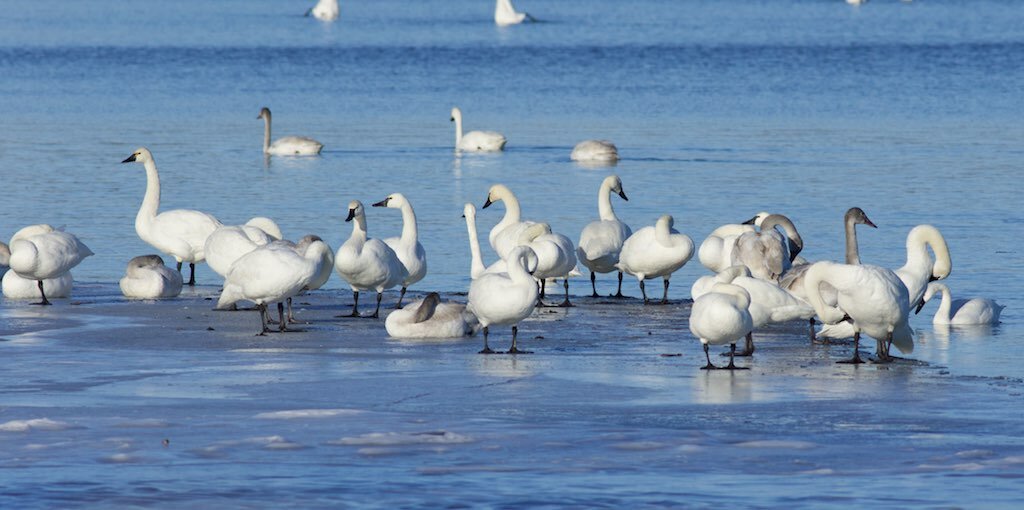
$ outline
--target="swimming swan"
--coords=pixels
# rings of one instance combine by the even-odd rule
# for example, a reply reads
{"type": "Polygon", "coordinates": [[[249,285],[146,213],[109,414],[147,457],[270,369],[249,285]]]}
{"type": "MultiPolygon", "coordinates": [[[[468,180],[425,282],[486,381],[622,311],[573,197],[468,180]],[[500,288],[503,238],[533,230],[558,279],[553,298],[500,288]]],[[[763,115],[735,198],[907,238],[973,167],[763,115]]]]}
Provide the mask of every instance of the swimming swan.
{"type": "Polygon", "coordinates": [[[307,10],[306,16],[312,16],[322,21],[335,21],[339,16],[339,9],[338,0],[319,0],[315,6],[308,11],[307,10]]]}
{"type": "Polygon", "coordinates": [[[507,26],[522,23],[524,20],[537,21],[527,13],[520,13],[515,10],[510,0],[497,0],[495,7],[494,20],[497,26],[507,26]]]}
{"type": "MultiPolygon", "coordinates": [[[[7,299],[18,300],[26,300],[38,298],[40,294],[37,280],[23,278],[13,271],[7,271],[2,277],[2,293],[7,299]]],[[[49,298],[68,298],[72,293],[73,279],[70,271],[56,277],[43,280],[43,294],[49,298]]]]}
{"type": "Polygon", "coordinates": [[[152,299],[176,297],[181,293],[183,283],[181,274],[166,267],[163,259],[157,254],[133,257],[128,263],[125,276],[118,282],[123,295],[128,298],[152,299]]]}
{"type": "Polygon", "coordinates": [[[425,251],[418,239],[418,232],[416,216],[410,202],[400,193],[393,193],[380,202],[371,204],[375,207],[383,207],[400,209],[403,219],[403,229],[400,237],[391,237],[384,240],[387,245],[393,249],[409,275],[402,281],[401,293],[395,309],[402,309],[402,301],[409,286],[423,279],[427,272],[427,265],[425,251]]]}
{"type": "Polygon", "coordinates": [[[570,156],[571,160],[583,163],[602,163],[609,164],[617,162],[619,159],[616,146],[611,142],[606,140],[585,140],[577,144],[573,149],[570,156]]]}
{"type": "Polygon", "coordinates": [[[724,369],[734,370],[747,368],[734,365],[735,348],[737,340],[746,336],[754,327],[749,309],[750,303],[750,296],[746,290],[736,285],[717,282],[710,291],[696,299],[692,305],[689,322],[690,332],[700,340],[708,363],[701,368],[705,370],[719,369],[710,362],[709,344],[719,345],[730,344],[730,362],[724,369]]]}
{"type": "Polygon", "coordinates": [[[914,350],[912,331],[908,324],[909,302],[907,288],[896,274],[888,269],[871,265],[851,265],[828,262],[817,262],[808,269],[804,279],[805,291],[819,318],[827,324],[835,324],[844,320],[852,324],[855,349],[853,357],[844,363],[862,363],[859,354],[859,340],[862,332],[876,339],[877,345],[876,354],[881,361],[891,360],[889,353],[890,345],[895,345],[905,354],[914,350]],[[820,287],[822,283],[827,283],[837,290],[837,306],[827,305],[822,297],[820,287]]]}
{"type": "MultiPolygon", "coordinates": [[[[599,219],[586,225],[580,235],[577,250],[577,257],[582,264],[589,269],[592,286],[592,297],[598,297],[596,290],[596,273],[607,273],[615,271],[624,242],[632,233],[630,228],[616,217],[610,199],[611,193],[616,193],[624,200],[629,201],[623,190],[620,178],[616,175],[610,175],[603,180],[598,192],[598,203],[599,219]]],[[[615,297],[622,297],[621,289],[623,273],[618,270],[618,289],[615,297]]]]}
{"type": "Polygon", "coordinates": [[[664,290],[661,303],[666,305],[671,274],[683,266],[693,255],[694,245],[690,237],[673,229],[674,219],[669,215],[662,215],[654,225],[641,228],[625,240],[616,267],[620,270],[637,278],[642,292],[644,303],[649,303],[645,290],[644,280],[662,277],[664,290]]]}
{"type": "Polygon", "coordinates": [[[489,234],[489,243],[500,258],[505,259],[513,248],[519,245],[520,236],[529,226],[535,223],[531,221],[521,221],[521,213],[519,201],[513,192],[503,184],[495,184],[490,187],[486,201],[481,208],[485,209],[496,202],[500,201],[504,203],[506,211],[501,221],[492,228],[489,234]]]}
{"type": "Polygon", "coordinates": [[[455,303],[441,303],[439,293],[431,292],[423,300],[412,303],[404,309],[392,311],[385,320],[385,328],[390,337],[408,339],[431,338],[454,338],[472,336],[478,323],[476,317],[466,311],[466,305],[455,303]]]}
{"type": "Polygon", "coordinates": [[[998,324],[1001,312],[1005,307],[998,304],[993,300],[985,298],[952,299],[948,286],[937,282],[928,283],[922,302],[916,308],[915,313],[920,312],[924,305],[938,292],[942,294],[941,302],[937,311],[933,318],[933,324],[966,325],[998,324]]]}
{"type": "Polygon", "coordinates": [[[502,151],[507,141],[505,137],[501,134],[493,131],[473,131],[463,134],[462,117],[462,111],[457,107],[453,107],[451,111],[451,121],[455,123],[455,130],[456,139],[455,144],[456,150],[471,152],[493,152],[502,151]]]}
{"type": "Polygon", "coordinates": [[[240,300],[254,301],[260,314],[261,329],[258,335],[262,336],[269,331],[267,324],[267,303],[278,302],[280,331],[287,331],[287,321],[284,314],[282,301],[299,293],[306,287],[316,274],[324,252],[331,250],[324,242],[317,240],[301,255],[291,246],[285,243],[273,243],[261,246],[244,255],[233,264],[224,284],[224,288],[216,306],[217,309],[224,309],[240,300]]]}
{"type": "Polygon", "coordinates": [[[338,248],[335,257],[335,270],[352,287],[354,303],[350,317],[360,317],[358,310],[359,291],[377,290],[377,303],[375,311],[369,318],[378,318],[383,291],[401,284],[407,278],[408,273],[395,252],[382,239],[368,239],[364,207],[360,201],[354,200],[348,204],[348,215],[345,221],[352,222],[353,228],[349,239],[338,248]]]}
{"type": "Polygon", "coordinates": [[[496,352],[490,349],[488,343],[489,327],[493,325],[512,325],[512,343],[508,353],[512,354],[527,353],[518,349],[516,343],[519,322],[531,315],[537,303],[538,291],[534,278],[527,270],[532,251],[528,246],[514,247],[507,259],[508,263],[508,273],[486,273],[471,282],[469,291],[467,309],[477,317],[483,330],[484,347],[480,354],[491,354],[496,352]]]}
{"type": "Polygon", "coordinates": [[[23,278],[36,281],[41,301],[35,304],[47,305],[51,304],[46,297],[44,280],[58,277],[68,272],[93,252],[72,234],[54,229],[44,223],[23,228],[13,235],[9,243],[11,254],[9,260],[10,270],[23,278]]]}
{"type": "Polygon", "coordinates": [[[135,229],[140,238],[159,250],[173,257],[177,262],[177,269],[180,273],[183,261],[189,262],[190,274],[188,285],[195,286],[195,264],[205,260],[205,243],[208,236],[223,224],[213,216],[196,210],[178,209],[158,213],[160,202],[160,181],[155,162],[149,150],[145,148],[139,148],[121,163],[135,162],[143,164],[147,174],[147,185],[145,195],[135,221],[135,229]]]}
{"type": "Polygon", "coordinates": [[[320,154],[323,146],[320,142],[307,137],[288,136],[277,139],[271,145],[271,113],[269,109],[265,107],[261,109],[257,119],[263,118],[265,122],[265,127],[263,147],[264,154],[283,156],[311,156],[320,154]]]}

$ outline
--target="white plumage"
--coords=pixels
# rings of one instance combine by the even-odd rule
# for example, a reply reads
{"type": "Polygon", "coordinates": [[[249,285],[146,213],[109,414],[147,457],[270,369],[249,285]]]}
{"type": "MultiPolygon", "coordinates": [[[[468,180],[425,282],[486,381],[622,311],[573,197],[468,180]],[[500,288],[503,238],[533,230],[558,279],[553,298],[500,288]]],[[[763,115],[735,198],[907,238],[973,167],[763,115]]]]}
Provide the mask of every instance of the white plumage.
{"type": "MultiPolygon", "coordinates": [[[[17,300],[39,299],[40,293],[37,280],[23,278],[13,271],[7,271],[2,277],[2,292],[5,298],[17,300]]],[[[70,297],[73,286],[73,279],[70,271],[56,277],[43,280],[43,293],[49,298],[65,298],[70,297]]]]}
{"type": "Polygon", "coordinates": [[[246,225],[239,225],[235,226],[222,226],[213,231],[208,237],[204,246],[205,259],[210,268],[222,277],[226,277],[233,263],[246,254],[260,246],[268,244],[274,240],[262,229],[246,225]]]}
{"type": "Polygon", "coordinates": [[[546,279],[551,278],[564,278],[565,299],[559,306],[567,307],[571,305],[568,292],[568,277],[575,267],[577,262],[575,248],[572,243],[566,236],[552,232],[550,226],[545,223],[537,223],[527,228],[520,237],[519,246],[529,246],[535,253],[538,261],[533,276],[541,282],[541,288],[540,299],[544,298],[546,279]]]}
{"type": "Polygon", "coordinates": [[[182,290],[183,282],[181,274],[166,267],[163,259],[157,254],[133,257],[128,263],[125,276],[118,282],[123,295],[128,298],[151,299],[177,297],[182,290]]]}
{"type": "Polygon", "coordinates": [[[322,21],[335,21],[339,16],[339,7],[338,0],[319,0],[316,5],[307,12],[307,15],[311,15],[316,18],[322,21]]]}
{"type": "Polygon", "coordinates": [[[693,255],[694,245],[689,236],[680,233],[673,228],[674,220],[671,215],[662,215],[654,226],[646,226],[633,233],[624,243],[616,267],[620,270],[637,278],[643,295],[644,303],[648,302],[645,290],[644,280],[662,277],[664,289],[662,304],[667,303],[668,288],[671,275],[685,264],[693,255]]]}
{"type": "Polygon", "coordinates": [[[494,19],[497,26],[507,26],[521,23],[530,16],[526,13],[521,13],[516,11],[510,0],[496,0],[494,19]]]}
{"type": "MultiPolygon", "coordinates": [[[[624,242],[632,233],[630,227],[616,217],[610,199],[611,193],[616,193],[624,200],[629,200],[623,190],[621,180],[617,175],[610,175],[603,180],[598,192],[598,202],[599,220],[588,223],[581,232],[577,249],[577,256],[580,262],[591,271],[592,296],[597,298],[595,273],[607,273],[615,271],[624,242]]],[[[618,271],[618,289],[616,296],[621,297],[622,272],[618,271]]]]}
{"type": "Polygon", "coordinates": [[[489,327],[493,325],[512,325],[512,345],[508,353],[522,353],[516,348],[517,327],[518,323],[531,315],[536,305],[538,294],[537,286],[533,277],[527,270],[533,252],[529,247],[521,246],[513,249],[508,258],[508,273],[486,273],[473,280],[469,289],[467,309],[478,318],[484,333],[484,349],[480,352],[484,354],[494,353],[488,346],[489,327]]]}
{"type": "Polygon", "coordinates": [[[585,140],[575,145],[570,155],[571,160],[583,163],[601,163],[608,164],[617,162],[619,159],[616,146],[611,142],[606,140],[585,140]]]}
{"type": "Polygon", "coordinates": [[[49,304],[45,291],[44,280],[58,277],[68,272],[85,258],[94,253],[72,234],[54,229],[49,225],[40,224],[23,228],[13,235],[9,243],[11,253],[9,260],[10,270],[25,279],[36,280],[42,305],[49,304]]]}
{"type": "Polygon", "coordinates": [[[424,248],[418,240],[418,227],[415,213],[409,201],[400,193],[394,193],[378,203],[373,204],[374,207],[383,207],[400,209],[403,219],[403,229],[400,237],[387,237],[384,241],[394,251],[405,268],[407,275],[401,283],[401,292],[396,308],[402,308],[401,304],[408,287],[424,278],[427,272],[427,262],[424,248]]]}
{"type": "Polygon", "coordinates": [[[501,134],[493,131],[471,131],[463,134],[462,113],[458,107],[453,107],[451,111],[451,121],[455,122],[455,133],[456,137],[455,146],[457,150],[469,152],[493,152],[502,151],[507,141],[505,137],[501,134]]]}
{"type": "Polygon", "coordinates": [[[489,243],[500,258],[506,259],[511,250],[520,244],[520,237],[527,228],[535,223],[531,221],[522,221],[519,201],[513,192],[503,184],[495,184],[490,187],[487,198],[482,208],[486,209],[492,204],[499,201],[504,204],[506,211],[501,221],[492,228],[489,233],[489,243]]]}
{"type": "Polygon", "coordinates": [[[358,296],[360,291],[376,290],[377,294],[377,304],[375,312],[371,317],[379,317],[379,309],[383,291],[401,284],[407,277],[408,273],[395,252],[382,240],[368,238],[367,233],[364,207],[359,200],[349,202],[349,212],[346,221],[351,221],[353,225],[352,233],[349,238],[337,251],[335,257],[335,269],[344,280],[349,284],[353,291],[354,304],[350,316],[358,317],[358,296]]]}
{"type": "Polygon", "coordinates": [[[265,107],[261,109],[257,118],[264,118],[265,124],[263,150],[265,154],[281,156],[309,156],[318,155],[324,146],[319,142],[308,137],[288,136],[280,138],[271,143],[271,113],[269,109],[265,107]]]}
{"type": "Polygon", "coordinates": [[[473,335],[479,323],[474,315],[466,311],[466,306],[458,303],[441,303],[439,294],[432,292],[422,300],[409,304],[406,308],[390,312],[385,321],[385,329],[391,337],[406,339],[437,338],[455,338],[473,335]]]}
{"type": "Polygon", "coordinates": [[[985,298],[953,299],[949,288],[944,284],[933,282],[928,285],[921,304],[917,308],[917,312],[937,293],[941,293],[941,302],[933,318],[933,324],[964,325],[975,325],[998,324],[1001,312],[1005,307],[996,303],[994,300],[985,298]]]}
{"type": "Polygon", "coordinates": [[[689,322],[690,332],[699,339],[703,347],[708,362],[702,369],[714,369],[719,368],[712,364],[708,353],[710,345],[719,345],[730,344],[730,362],[726,369],[737,369],[733,357],[736,342],[747,335],[753,328],[753,321],[749,311],[750,297],[746,290],[736,285],[721,283],[716,283],[710,291],[697,298],[692,305],[689,322]]]}

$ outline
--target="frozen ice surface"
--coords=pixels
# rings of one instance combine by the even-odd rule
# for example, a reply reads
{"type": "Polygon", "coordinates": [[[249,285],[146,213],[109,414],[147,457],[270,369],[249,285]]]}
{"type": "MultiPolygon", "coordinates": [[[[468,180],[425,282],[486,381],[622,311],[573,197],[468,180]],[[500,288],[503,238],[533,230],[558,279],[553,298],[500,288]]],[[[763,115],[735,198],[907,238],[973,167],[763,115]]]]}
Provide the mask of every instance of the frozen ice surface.
{"type": "MultiPolygon", "coordinates": [[[[915,358],[884,365],[843,366],[833,362],[849,355],[849,345],[810,346],[802,323],[785,324],[758,334],[755,357],[737,361],[753,370],[733,373],[700,371],[704,354],[686,327],[689,301],[646,307],[637,300],[576,297],[577,308],[541,308],[520,327],[522,343],[533,355],[478,355],[480,337],[444,342],[395,341],[386,337],[382,320],[334,318],[351,304],[346,292],[320,291],[296,300],[303,331],[255,337],[256,312],[212,312],[216,287],[200,287],[168,302],[124,302],[113,284],[87,284],[77,287],[75,300],[45,307],[6,303],[0,310],[0,345],[4,360],[0,388],[0,507],[117,506],[487,507],[662,507],[666,506],[849,507],[1011,506],[1019,502],[1024,463],[1021,373],[977,366],[973,357],[1022,357],[1019,352],[1000,353],[1006,335],[990,331],[983,349],[955,332],[919,331],[915,358]]],[[[496,328],[491,346],[507,346],[509,331],[496,328]]]]}

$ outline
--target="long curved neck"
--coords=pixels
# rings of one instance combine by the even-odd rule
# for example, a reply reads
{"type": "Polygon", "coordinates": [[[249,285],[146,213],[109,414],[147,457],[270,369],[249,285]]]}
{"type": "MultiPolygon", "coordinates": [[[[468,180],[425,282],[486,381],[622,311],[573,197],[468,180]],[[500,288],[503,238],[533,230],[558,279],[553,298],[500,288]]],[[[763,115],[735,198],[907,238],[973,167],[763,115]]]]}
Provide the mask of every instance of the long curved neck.
{"type": "Polygon", "coordinates": [[[507,268],[509,276],[513,281],[519,283],[528,282],[532,285],[535,285],[535,281],[532,275],[528,272],[526,268],[528,264],[528,257],[525,252],[520,252],[519,256],[515,259],[514,263],[510,263],[507,268]]]}
{"type": "Polygon", "coordinates": [[[160,196],[161,190],[158,172],[154,161],[151,158],[144,163],[147,177],[147,184],[144,198],[136,217],[136,229],[138,233],[143,230],[155,219],[160,203],[160,196]]]}
{"type": "Polygon", "coordinates": [[[433,299],[424,299],[414,315],[413,322],[418,324],[426,321],[433,317],[437,306],[439,304],[437,300],[433,299]]]}
{"type": "Polygon", "coordinates": [[[364,214],[359,214],[352,220],[353,228],[349,240],[351,241],[356,240],[360,249],[367,239],[367,232],[365,216],[364,214]]]}
{"type": "Polygon", "coordinates": [[[265,123],[264,138],[263,145],[263,149],[264,153],[268,152],[269,150],[271,138],[271,117],[269,114],[264,117],[265,123]]]}
{"type": "Polygon", "coordinates": [[[805,274],[804,281],[805,291],[807,299],[814,309],[817,315],[825,322],[831,324],[835,323],[842,319],[843,313],[837,308],[829,306],[825,303],[821,295],[820,284],[825,283],[833,284],[830,280],[830,273],[840,269],[841,265],[824,262],[820,262],[811,266],[805,274]]]}
{"type": "Polygon", "coordinates": [[[455,121],[455,145],[458,146],[461,142],[463,134],[462,118],[461,114],[454,116],[455,121]]]}
{"type": "Polygon", "coordinates": [[[655,224],[655,238],[658,243],[664,246],[668,247],[672,245],[671,240],[671,229],[668,221],[660,220],[655,224]]]}
{"type": "Polygon", "coordinates": [[[416,218],[413,208],[406,203],[401,208],[403,219],[403,228],[401,236],[401,240],[403,244],[415,244],[418,239],[418,230],[416,218]]]}
{"type": "Polygon", "coordinates": [[[727,285],[716,285],[712,290],[717,293],[721,293],[729,295],[735,298],[739,307],[745,309],[749,308],[750,304],[750,298],[749,294],[743,291],[735,285],[729,284],[727,285]]]}
{"type": "Polygon", "coordinates": [[[859,248],[857,237],[855,220],[852,216],[845,219],[845,260],[846,264],[855,265],[860,265],[859,248]]]}
{"type": "Polygon", "coordinates": [[[601,184],[598,194],[598,200],[599,216],[602,221],[612,221],[617,220],[611,202],[611,184],[606,181],[601,184]]]}
{"type": "Polygon", "coordinates": [[[485,269],[482,260],[478,237],[474,215],[466,214],[466,221],[471,253],[471,278],[475,279],[484,273],[485,269]]]}
{"type": "Polygon", "coordinates": [[[783,215],[773,214],[763,220],[760,226],[761,231],[767,231],[777,226],[782,227],[788,240],[788,246],[790,253],[790,260],[793,260],[796,256],[803,248],[803,241],[795,226],[789,218],[783,215]]]}
{"type": "Polygon", "coordinates": [[[948,287],[942,286],[940,289],[942,296],[940,304],[935,316],[936,317],[942,319],[948,323],[951,319],[950,315],[952,300],[950,291],[948,287]]]}
{"type": "Polygon", "coordinates": [[[505,207],[505,213],[500,223],[502,225],[506,226],[513,223],[517,223],[521,221],[521,212],[520,205],[517,198],[511,193],[506,193],[501,197],[505,207]]]}

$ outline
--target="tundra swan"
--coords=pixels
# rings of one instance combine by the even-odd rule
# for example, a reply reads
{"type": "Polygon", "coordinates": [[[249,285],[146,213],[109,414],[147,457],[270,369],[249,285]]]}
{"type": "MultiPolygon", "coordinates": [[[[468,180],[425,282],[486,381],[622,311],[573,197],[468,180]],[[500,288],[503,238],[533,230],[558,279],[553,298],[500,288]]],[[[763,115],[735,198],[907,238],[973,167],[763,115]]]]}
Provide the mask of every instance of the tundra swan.
{"type": "Polygon", "coordinates": [[[383,207],[400,209],[403,219],[403,229],[400,237],[387,237],[384,241],[397,255],[409,275],[401,283],[401,293],[395,309],[402,309],[402,301],[409,286],[423,279],[427,272],[427,262],[424,248],[418,240],[418,232],[416,216],[410,202],[400,193],[393,193],[380,202],[371,204],[375,207],[383,207]]]}
{"type": "Polygon", "coordinates": [[[747,267],[754,277],[777,282],[780,276],[791,267],[792,261],[803,248],[802,239],[791,221],[785,215],[770,214],[763,217],[756,217],[747,222],[757,224],[761,230],[754,232],[745,232],[736,237],[732,263],[740,263],[747,267]],[[786,232],[785,237],[775,230],[775,226],[781,226],[786,232]]]}
{"type": "Polygon", "coordinates": [[[489,243],[500,258],[505,259],[511,250],[518,245],[521,234],[534,222],[521,220],[521,211],[519,201],[513,192],[503,184],[495,184],[490,187],[486,200],[482,207],[484,210],[492,204],[499,201],[504,203],[506,211],[501,221],[493,227],[489,233],[489,243]]]}
{"type": "Polygon", "coordinates": [[[527,13],[520,13],[515,10],[510,0],[497,0],[495,7],[494,20],[497,26],[507,26],[521,23],[525,20],[535,21],[535,19],[527,13]]]}
{"type": "Polygon", "coordinates": [[[707,363],[702,369],[706,370],[719,368],[711,363],[709,353],[709,344],[721,345],[730,343],[730,363],[724,368],[732,370],[745,368],[737,367],[734,363],[734,357],[737,340],[746,336],[754,327],[750,311],[750,296],[746,290],[736,285],[717,282],[710,291],[696,299],[692,305],[689,322],[689,327],[692,334],[698,338],[703,345],[707,363]]]}
{"type": "MultiPolygon", "coordinates": [[[[503,259],[499,259],[489,266],[486,267],[483,265],[479,243],[475,220],[476,214],[476,209],[474,205],[467,202],[464,206],[464,212],[463,216],[466,220],[468,234],[471,254],[471,267],[470,274],[472,279],[476,279],[481,275],[487,273],[507,273],[507,262],[503,259]]],[[[534,254],[529,257],[528,273],[536,270],[537,264],[536,255],[534,254]]]]}
{"type": "Polygon", "coordinates": [[[370,318],[378,318],[383,291],[401,284],[407,278],[408,273],[395,252],[382,240],[368,238],[364,207],[360,201],[354,200],[348,204],[348,215],[345,221],[353,224],[352,232],[348,240],[338,248],[335,257],[335,270],[352,287],[354,303],[350,317],[360,317],[358,310],[359,291],[377,290],[377,304],[374,314],[370,318]]]}
{"type": "Polygon", "coordinates": [[[624,272],[635,276],[638,280],[645,304],[649,303],[645,290],[644,279],[663,278],[663,293],[662,304],[666,304],[671,274],[686,264],[693,254],[694,246],[689,236],[680,233],[673,228],[674,220],[671,215],[662,215],[654,225],[641,228],[625,240],[619,256],[619,261],[615,267],[624,272]]]}
{"type": "Polygon", "coordinates": [[[488,343],[489,327],[493,325],[512,325],[512,342],[508,354],[528,353],[517,349],[516,342],[519,322],[531,315],[537,303],[538,293],[536,282],[527,269],[532,252],[528,246],[514,247],[507,259],[508,265],[508,273],[487,273],[472,281],[469,291],[467,309],[477,317],[483,330],[484,347],[480,354],[491,354],[495,352],[490,349],[488,343]]]}
{"type": "Polygon", "coordinates": [[[501,134],[493,131],[473,131],[463,134],[462,117],[462,111],[457,107],[453,107],[451,111],[451,121],[455,122],[455,130],[456,140],[455,144],[456,150],[471,152],[493,152],[502,151],[507,141],[505,137],[501,134]]]}
{"type": "Polygon", "coordinates": [[[575,145],[570,155],[571,160],[583,163],[601,163],[610,164],[618,161],[618,155],[616,146],[612,142],[605,140],[585,140],[575,145]]]}
{"type": "Polygon", "coordinates": [[[195,286],[195,264],[205,260],[204,248],[207,237],[222,224],[214,216],[195,210],[179,209],[158,213],[160,202],[160,181],[155,162],[149,150],[145,148],[139,148],[121,163],[135,162],[143,164],[146,171],[147,181],[146,192],[135,221],[135,229],[140,238],[164,253],[174,257],[177,262],[177,269],[180,273],[183,261],[189,262],[190,274],[188,285],[195,286]]]}
{"type": "Polygon", "coordinates": [[[592,287],[592,297],[598,297],[596,290],[596,273],[618,272],[618,289],[615,297],[622,297],[621,289],[623,273],[616,268],[624,242],[632,233],[630,227],[616,217],[610,199],[611,193],[616,193],[624,200],[629,201],[623,190],[620,178],[616,175],[610,175],[603,180],[598,192],[598,203],[599,219],[586,225],[580,235],[577,250],[577,257],[590,271],[592,287]]]}
{"type": "Polygon", "coordinates": [[[942,293],[941,302],[937,311],[933,318],[933,324],[954,325],[971,325],[998,324],[1000,314],[1004,307],[993,300],[985,298],[953,299],[947,285],[936,282],[928,284],[927,289],[920,304],[916,307],[916,313],[937,293],[942,293]]]}
{"type": "Polygon", "coordinates": [[[417,338],[455,338],[473,335],[478,324],[476,317],[466,311],[466,305],[455,303],[441,303],[439,293],[431,292],[423,300],[412,303],[404,309],[391,312],[385,320],[385,329],[391,337],[412,339],[417,338]]]}
{"type": "Polygon", "coordinates": [[[183,283],[181,274],[166,267],[163,259],[157,254],[133,257],[128,263],[125,276],[118,282],[123,295],[129,298],[151,299],[176,297],[181,293],[183,283]]]}
{"type": "Polygon", "coordinates": [[[280,138],[271,143],[271,113],[269,109],[265,107],[261,109],[257,119],[264,119],[265,123],[263,150],[264,154],[283,156],[311,156],[320,154],[323,147],[321,143],[308,137],[288,136],[280,138]]]}
{"type": "MultiPolygon", "coordinates": [[[[23,278],[13,271],[7,271],[2,277],[2,292],[5,298],[16,300],[36,299],[40,294],[37,280],[23,278]]],[[[43,280],[43,294],[49,298],[68,298],[72,293],[73,279],[70,271],[56,277],[43,280]]]]}
{"type": "Polygon", "coordinates": [[[35,280],[41,297],[41,302],[36,304],[47,305],[51,304],[46,297],[44,280],[58,277],[68,272],[93,252],[74,235],[60,230],[56,230],[44,223],[23,228],[13,235],[9,242],[10,252],[9,264],[10,270],[25,279],[35,280]]]}
{"type": "Polygon", "coordinates": [[[533,275],[541,284],[538,304],[541,304],[545,296],[546,278],[564,278],[565,299],[557,306],[566,307],[572,307],[569,298],[569,275],[576,266],[577,259],[574,246],[566,236],[552,232],[549,225],[545,223],[538,223],[530,226],[522,233],[519,244],[528,246],[535,252],[538,262],[533,275]]]}
{"type": "Polygon", "coordinates": [[[315,6],[305,13],[308,17],[310,15],[322,21],[335,21],[339,16],[339,9],[338,0],[319,0],[315,6]]]}

